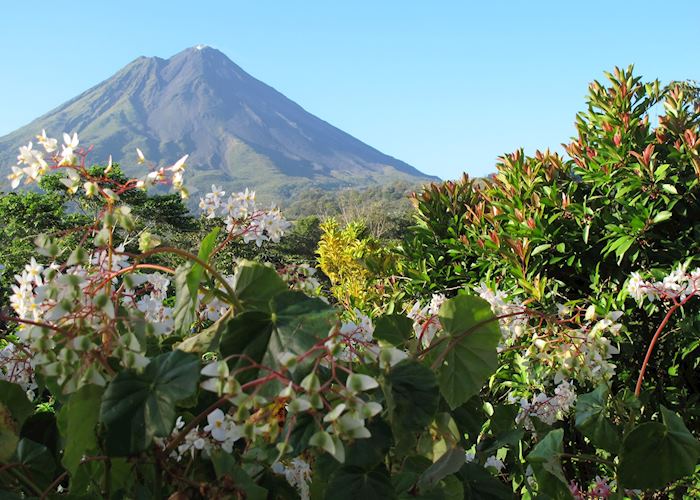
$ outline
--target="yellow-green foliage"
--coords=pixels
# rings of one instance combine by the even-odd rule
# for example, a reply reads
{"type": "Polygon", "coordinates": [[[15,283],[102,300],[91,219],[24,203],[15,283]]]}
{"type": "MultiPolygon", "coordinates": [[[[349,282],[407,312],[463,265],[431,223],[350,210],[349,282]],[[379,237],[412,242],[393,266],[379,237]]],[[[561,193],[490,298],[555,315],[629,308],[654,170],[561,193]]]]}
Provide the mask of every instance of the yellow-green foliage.
{"type": "Polygon", "coordinates": [[[363,237],[366,230],[364,224],[360,222],[352,222],[341,229],[335,219],[331,218],[323,222],[320,226],[322,232],[317,251],[319,266],[331,281],[332,286],[331,291],[338,300],[345,305],[362,306],[370,299],[373,291],[373,276],[362,262],[372,250],[373,242],[371,238],[363,237]]]}

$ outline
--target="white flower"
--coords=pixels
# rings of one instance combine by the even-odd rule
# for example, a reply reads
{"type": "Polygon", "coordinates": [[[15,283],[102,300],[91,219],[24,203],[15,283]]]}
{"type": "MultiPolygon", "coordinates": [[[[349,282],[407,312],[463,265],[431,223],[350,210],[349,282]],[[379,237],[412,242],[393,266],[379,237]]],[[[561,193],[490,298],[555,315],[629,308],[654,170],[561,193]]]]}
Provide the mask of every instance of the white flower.
{"type": "Polygon", "coordinates": [[[75,194],[78,190],[80,186],[81,180],[80,176],[72,169],[67,169],[65,173],[68,176],[59,180],[67,189],[69,194],[75,194]]]}
{"type": "Polygon", "coordinates": [[[445,294],[433,294],[429,306],[429,314],[434,315],[438,314],[442,305],[446,300],[445,294]]]}
{"type": "Polygon", "coordinates": [[[138,159],[138,163],[140,164],[145,162],[145,157],[143,153],[140,149],[141,148],[136,148],[136,151],[138,159]]]}
{"type": "Polygon", "coordinates": [[[32,151],[33,144],[30,141],[26,146],[22,146],[19,148],[20,154],[17,156],[18,164],[31,164],[34,160],[34,151],[32,151]]]}
{"type": "Polygon", "coordinates": [[[74,133],[72,137],[68,133],[63,133],[63,139],[64,143],[62,147],[61,158],[59,165],[74,165],[76,158],[74,150],[78,147],[79,141],[77,133],[74,133]]]}
{"type": "Polygon", "coordinates": [[[65,147],[68,147],[74,149],[75,147],[76,149],[79,144],[78,134],[74,132],[72,136],[68,135],[70,134],[64,133],[63,136],[64,143],[65,147]]]}
{"type": "Polygon", "coordinates": [[[503,462],[495,456],[492,456],[488,457],[484,464],[484,467],[492,467],[496,469],[496,471],[500,472],[504,467],[505,466],[503,462]]]}
{"type": "MultiPolygon", "coordinates": [[[[217,202],[225,195],[225,191],[222,190],[221,187],[217,187],[216,185],[212,185],[211,189],[212,189],[210,194],[213,199],[217,200],[217,202]]],[[[217,205],[218,207],[218,202],[217,205]]]]}
{"type": "Polygon", "coordinates": [[[420,302],[415,302],[406,315],[414,321],[413,327],[416,338],[420,339],[425,348],[429,345],[437,332],[441,330],[441,326],[437,315],[441,306],[445,299],[444,295],[440,294],[433,294],[431,301],[427,306],[422,307],[420,302]]]}
{"type": "Polygon", "coordinates": [[[496,290],[492,290],[482,283],[473,290],[491,305],[492,312],[497,316],[514,315],[499,319],[499,324],[503,339],[499,347],[499,351],[522,335],[526,328],[527,324],[527,317],[524,315],[517,315],[517,313],[522,312],[523,308],[519,301],[515,300],[508,302],[506,294],[502,291],[496,290]]]}
{"type": "Polygon", "coordinates": [[[520,402],[521,409],[515,421],[522,422],[527,429],[532,429],[532,425],[529,420],[531,416],[535,416],[544,423],[551,425],[556,421],[564,418],[573,407],[577,397],[573,386],[569,382],[565,380],[556,387],[553,396],[549,396],[544,393],[537,393],[530,402],[523,397],[520,402]]]}
{"type": "Polygon", "coordinates": [[[175,173],[180,173],[180,174],[184,171],[185,167],[185,163],[188,158],[189,154],[187,154],[182,157],[174,164],[169,168],[169,170],[175,173]]]}
{"type": "Polygon", "coordinates": [[[36,137],[38,141],[44,148],[47,153],[51,153],[57,149],[57,140],[53,138],[48,138],[44,129],[42,129],[42,133],[36,137]]]}
{"type": "Polygon", "coordinates": [[[289,465],[280,467],[281,466],[273,464],[273,470],[274,472],[283,474],[290,485],[296,488],[299,493],[301,500],[309,500],[310,496],[310,488],[309,484],[311,480],[312,471],[308,463],[301,458],[298,457],[293,459],[289,465]]]}
{"type": "Polygon", "coordinates": [[[30,264],[26,265],[25,269],[28,275],[38,287],[43,284],[42,275],[44,268],[43,266],[37,263],[36,259],[32,256],[30,264]]]}
{"type": "Polygon", "coordinates": [[[204,431],[210,432],[211,436],[218,441],[226,441],[226,434],[225,415],[221,409],[214,409],[207,417],[208,425],[204,427],[204,431]]]}
{"type": "Polygon", "coordinates": [[[73,148],[62,146],[61,159],[59,162],[59,165],[64,166],[69,166],[75,164],[76,157],[73,148]]]}
{"type": "Polygon", "coordinates": [[[16,166],[11,166],[12,172],[7,178],[11,181],[11,185],[12,189],[16,189],[19,185],[23,176],[24,176],[24,171],[20,168],[16,166]]]}

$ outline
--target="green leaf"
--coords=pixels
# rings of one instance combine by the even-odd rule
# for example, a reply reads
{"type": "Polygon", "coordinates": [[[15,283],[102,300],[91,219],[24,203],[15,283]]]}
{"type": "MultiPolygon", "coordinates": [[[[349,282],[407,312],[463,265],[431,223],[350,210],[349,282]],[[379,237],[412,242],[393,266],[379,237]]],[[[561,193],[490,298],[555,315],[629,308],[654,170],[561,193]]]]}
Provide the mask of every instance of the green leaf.
{"type": "Polygon", "coordinates": [[[465,462],[465,450],[460,447],[455,447],[448,450],[422,474],[418,482],[418,486],[422,489],[430,489],[437,485],[441,480],[447,476],[455,473],[461,469],[465,462]]]}
{"type": "Polygon", "coordinates": [[[477,463],[471,462],[463,465],[457,476],[461,479],[464,489],[464,498],[477,500],[514,500],[513,490],[494,477],[483,467],[477,463]]]}
{"type": "Polygon", "coordinates": [[[275,330],[270,346],[270,354],[287,351],[297,354],[304,353],[320,340],[325,339],[338,321],[336,310],[321,299],[309,297],[301,292],[293,291],[286,291],[273,297],[269,306],[275,330]]]}
{"type": "Polygon", "coordinates": [[[175,275],[175,287],[176,297],[173,314],[175,334],[185,338],[190,332],[190,328],[195,318],[196,308],[198,299],[197,290],[192,293],[190,286],[190,274],[194,265],[189,262],[176,268],[175,275]]]}
{"type": "Polygon", "coordinates": [[[591,226],[590,224],[586,224],[584,227],[583,234],[583,242],[587,244],[588,244],[589,237],[591,226]]]}
{"type": "Polygon", "coordinates": [[[413,490],[419,478],[432,464],[431,460],[424,456],[416,455],[412,455],[404,458],[400,463],[400,469],[392,474],[391,480],[395,491],[402,495],[413,490]]]}
{"type": "Polygon", "coordinates": [[[392,434],[390,426],[383,420],[378,418],[370,419],[365,425],[371,434],[371,439],[356,439],[350,444],[346,446],[346,454],[345,465],[362,467],[369,470],[383,462],[392,445],[392,434]]]}
{"type": "Polygon", "coordinates": [[[541,244],[534,248],[535,249],[531,252],[530,256],[534,256],[544,251],[549,249],[553,245],[549,244],[541,244]]]}
{"type": "Polygon", "coordinates": [[[488,417],[483,408],[483,403],[479,397],[473,397],[464,404],[452,411],[451,415],[457,424],[461,433],[468,435],[468,443],[475,443],[481,431],[483,424],[487,421],[488,417]]]}
{"type": "Polygon", "coordinates": [[[667,220],[671,218],[673,214],[669,211],[661,211],[653,218],[652,222],[656,224],[667,220]]]}
{"type": "Polygon", "coordinates": [[[257,262],[243,260],[238,266],[234,275],[232,287],[234,290],[238,299],[246,310],[255,310],[268,311],[269,307],[270,301],[274,296],[287,290],[287,285],[277,273],[275,269],[257,262]]]}
{"type": "Polygon", "coordinates": [[[442,347],[436,349],[436,357],[445,359],[438,368],[438,376],[441,392],[451,409],[455,409],[480,391],[488,377],[496,371],[498,365],[497,347],[501,337],[500,328],[488,302],[478,297],[462,295],[444,302],[439,313],[440,322],[451,339],[444,342],[442,347]]]}
{"type": "Polygon", "coordinates": [[[671,184],[665,183],[663,184],[662,185],[662,189],[666,192],[670,193],[671,194],[678,194],[678,192],[675,186],[671,184]]]}
{"type": "Polygon", "coordinates": [[[9,410],[5,404],[0,403],[0,463],[7,462],[13,455],[19,440],[19,429],[9,410]]]}
{"type": "MultiPolygon", "coordinates": [[[[215,246],[218,235],[220,231],[220,227],[216,227],[202,240],[198,254],[199,259],[208,263],[209,257],[215,246]]],[[[190,286],[190,293],[196,294],[198,288],[204,275],[204,269],[199,263],[194,263],[190,272],[189,282],[190,286]]]]}
{"type": "Polygon", "coordinates": [[[387,378],[388,385],[385,389],[391,424],[395,439],[399,438],[401,434],[422,431],[433,419],[437,410],[440,397],[436,380],[434,374],[430,369],[415,361],[408,359],[399,363],[393,367],[387,378]]]}
{"type": "Polygon", "coordinates": [[[25,475],[29,477],[32,481],[42,487],[46,487],[53,478],[56,465],[51,453],[47,447],[43,445],[26,438],[23,438],[19,441],[13,462],[19,463],[23,465],[21,469],[25,475]]]}
{"type": "Polygon", "coordinates": [[[395,498],[395,493],[386,470],[383,466],[378,467],[370,471],[360,468],[352,466],[343,466],[333,476],[326,493],[326,499],[331,500],[355,500],[359,498],[363,500],[385,500],[395,498]]]}
{"type": "Polygon", "coordinates": [[[556,429],[549,432],[533,449],[526,458],[531,465],[541,493],[545,493],[555,498],[571,498],[567,482],[561,467],[560,458],[563,451],[563,435],[564,431],[561,429],[556,429]]]}
{"type": "Polygon", "coordinates": [[[34,411],[34,405],[28,399],[25,391],[19,385],[4,380],[0,380],[0,403],[4,404],[9,409],[17,423],[19,429],[24,422],[34,411]]]}
{"type": "Polygon", "coordinates": [[[461,482],[455,475],[446,477],[442,480],[439,486],[440,488],[440,497],[445,500],[463,500],[465,497],[464,488],[461,482]]]}
{"type": "Polygon", "coordinates": [[[62,463],[71,474],[75,474],[82,457],[88,452],[98,450],[96,431],[103,388],[92,385],[87,385],[71,395],[68,403],[61,408],[57,418],[57,422],[61,436],[65,445],[62,463]]]}
{"type": "Polygon", "coordinates": [[[700,443],[688,430],[679,416],[661,405],[662,422],[646,422],[634,428],[624,439],[618,473],[621,484],[629,488],[660,488],[671,482],[694,473],[700,451],[700,443]]]}
{"type": "MultiPolygon", "coordinates": [[[[175,333],[183,337],[189,334],[191,324],[195,319],[198,300],[198,291],[202,280],[204,276],[204,269],[199,263],[188,262],[176,268],[175,277],[176,300],[173,315],[174,319],[175,333]]],[[[219,232],[219,228],[215,228],[204,239],[201,244],[198,256],[201,260],[206,262],[214,247],[219,232]]]]}
{"type": "Polygon", "coordinates": [[[238,490],[246,493],[245,499],[253,500],[266,500],[268,497],[268,491],[264,488],[258,485],[239,465],[233,455],[227,453],[220,449],[216,449],[211,454],[211,460],[215,470],[216,478],[220,480],[225,477],[227,477],[232,480],[238,490]]]}
{"type": "Polygon", "coordinates": [[[595,446],[616,454],[620,444],[617,430],[606,416],[606,403],[608,395],[608,389],[606,385],[600,385],[592,392],[579,396],[576,405],[576,418],[575,425],[595,446]]]}
{"type": "MultiPolygon", "coordinates": [[[[270,312],[256,311],[247,311],[238,315],[228,322],[227,330],[222,333],[220,344],[220,353],[225,357],[244,354],[257,362],[275,368],[280,366],[279,355],[286,352],[298,355],[305,353],[317,343],[328,336],[330,331],[337,321],[336,310],[318,298],[311,298],[300,292],[286,291],[275,295],[266,309],[270,312]]],[[[249,365],[249,361],[238,356],[231,360],[229,367],[233,370],[249,365]]],[[[239,381],[244,383],[257,375],[253,369],[242,372],[239,381]]],[[[314,361],[314,356],[308,356],[304,366],[308,366],[314,361]]],[[[302,372],[305,367],[295,367],[302,372]]]]}
{"type": "Polygon", "coordinates": [[[108,453],[114,456],[125,456],[139,452],[147,448],[155,436],[166,437],[171,433],[176,415],[175,404],[194,395],[197,389],[200,365],[197,356],[176,350],[154,358],[141,373],[130,370],[121,371],[109,385],[103,396],[100,411],[100,420],[106,427],[105,442],[108,453]]]}
{"type": "MultiPolygon", "coordinates": [[[[270,314],[260,311],[247,311],[236,316],[228,322],[221,336],[219,349],[223,357],[236,356],[229,361],[229,369],[233,371],[249,365],[249,358],[260,363],[266,354],[274,326],[270,314]]],[[[240,383],[245,383],[257,377],[257,372],[253,370],[246,370],[240,372],[237,378],[240,383]]]]}
{"type": "Polygon", "coordinates": [[[413,321],[405,315],[399,314],[383,315],[375,321],[374,338],[384,341],[394,346],[400,345],[409,339],[413,331],[413,321]]]}
{"type": "Polygon", "coordinates": [[[175,345],[175,348],[184,352],[195,353],[203,353],[215,350],[218,346],[222,334],[228,327],[228,323],[231,319],[230,314],[225,314],[212,325],[195,335],[186,338],[181,342],[175,345]]]}

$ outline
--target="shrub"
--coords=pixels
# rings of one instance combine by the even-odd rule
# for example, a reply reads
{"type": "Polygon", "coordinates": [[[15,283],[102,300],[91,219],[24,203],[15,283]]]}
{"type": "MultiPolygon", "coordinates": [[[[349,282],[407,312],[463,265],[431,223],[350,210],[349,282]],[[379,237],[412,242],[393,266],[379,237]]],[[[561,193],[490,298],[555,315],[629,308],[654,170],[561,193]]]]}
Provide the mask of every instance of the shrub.
{"type": "MultiPolygon", "coordinates": [[[[477,291],[505,315],[519,303],[547,314],[577,318],[599,322],[591,331],[608,332],[596,339],[589,331],[585,337],[562,339],[560,330],[531,321],[512,330],[504,342],[499,373],[492,381],[489,402],[506,394],[530,408],[564,381],[576,384],[578,392],[593,391],[579,397],[574,420],[564,425],[563,448],[602,450],[623,455],[622,464],[616,470],[618,484],[663,487],[666,481],[632,479],[624,459],[632,440],[641,436],[598,422],[595,432],[608,432],[608,443],[601,442],[587,426],[584,408],[595,400],[604,416],[609,413],[614,423],[630,426],[642,419],[664,414],[671,408],[684,415],[692,430],[699,432],[697,417],[698,335],[695,327],[700,309],[693,298],[698,281],[692,271],[700,254],[700,162],[700,106],[687,84],[672,83],[662,89],[658,82],[645,83],[628,68],[608,75],[609,84],[591,83],[586,110],[577,116],[578,135],[566,148],[569,159],[547,151],[528,156],[521,150],[502,157],[493,176],[476,181],[468,178],[429,187],[412,197],[417,210],[417,226],[403,245],[408,278],[405,290],[417,297],[427,297],[423,289],[451,294],[460,289],[477,291]],[[615,357],[614,374],[597,381],[578,369],[587,367],[604,374],[615,357]],[[642,299],[641,282],[651,298],[663,298],[638,305],[630,294],[642,299]],[[607,346],[591,358],[585,351],[601,349],[600,341],[607,346]],[[655,122],[653,117],[659,107],[664,111],[655,122]],[[665,335],[660,346],[654,349],[662,331],[665,335]],[[632,388],[642,398],[638,401],[631,394],[632,388]]],[[[566,476],[589,483],[597,475],[611,477],[611,467],[578,467],[570,465],[566,476]]]]}

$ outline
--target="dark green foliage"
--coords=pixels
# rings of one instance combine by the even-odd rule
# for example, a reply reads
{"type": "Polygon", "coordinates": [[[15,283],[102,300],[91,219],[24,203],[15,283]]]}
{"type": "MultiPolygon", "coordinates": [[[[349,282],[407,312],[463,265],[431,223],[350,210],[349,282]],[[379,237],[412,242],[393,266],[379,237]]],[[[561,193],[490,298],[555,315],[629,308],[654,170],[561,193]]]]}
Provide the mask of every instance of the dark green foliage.
{"type": "MultiPolygon", "coordinates": [[[[7,268],[0,273],[0,307],[3,311],[9,302],[10,285],[14,283],[14,274],[20,274],[32,256],[36,255],[34,240],[41,233],[59,234],[71,228],[86,224],[91,220],[76,213],[68,214],[64,208],[65,198],[59,194],[53,193],[47,195],[31,192],[0,194],[0,263],[7,268]]],[[[60,240],[69,248],[77,240],[69,234],[60,240]]],[[[0,333],[3,329],[2,321],[0,322],[0,333]]]]}
{"type": "Polygon", "coordinates": [[[432,371],[423,365],[414,361],[406,360],[393,367],[387,379],[387,385],[385,389],[391,423],[394,431],[394,439],[399,440],[412,433],[416,433],[431,422],[437,410],[439,399],[439,393],[436,379],[432,371]]]}
{"type": "Polygon", "coordinates": [[[199,377],[200,364],[196,356],[177,351],[160,355],[148,364],[143,373],[127,370],[120,372],[110,384],[102,397],[100,412],[100,421],[106,428],[105,445],[110,454],[114,456],[126,456],[135,454],[146,449],[154,437],[164,437],[169,435],[173,427],[176,416],[175,404],[194,395],[199,377]]]}
{"type": "Polygon", "coordinates": [[[647,422],[640,425],[627,435],[623,443],[619,473],[620,480],[623,485],[630,488],[659,488],[674,480],[680,479],[693,473],[700,455],[700,442],[688,431],[679,415],[661,406],[662,422],[647,422]]]}

